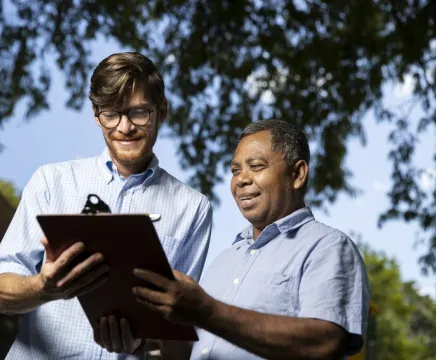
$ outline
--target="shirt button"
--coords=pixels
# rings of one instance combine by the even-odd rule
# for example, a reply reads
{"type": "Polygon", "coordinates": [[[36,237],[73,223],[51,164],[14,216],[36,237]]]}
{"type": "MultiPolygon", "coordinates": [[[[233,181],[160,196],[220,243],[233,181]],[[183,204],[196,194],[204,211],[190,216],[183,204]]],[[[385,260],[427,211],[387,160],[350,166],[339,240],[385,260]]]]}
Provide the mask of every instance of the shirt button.
{"type": "Polygon", "coordinates": [[[250,251],[251,256],[252,255],[255,255],[257,251],[253,249],[253,250],[250,251]]]}
{"type": "Polygon", "coordinates": [[[233,282],[235,285],[239,283],[239,278],[235,278],[233,282]]]}
{"type": "Polygon", "coordinates": [[[208,353],[209,349],[208,348],[204,348],[201,352],[201,354],[205,355],[206,354],[208,353]]]}
{"type": "Polygon", "coordinates": [[[124,197],[127,196],[127,192],[125,191],[123,192],[122,193],[123,198],[124,197]]]}

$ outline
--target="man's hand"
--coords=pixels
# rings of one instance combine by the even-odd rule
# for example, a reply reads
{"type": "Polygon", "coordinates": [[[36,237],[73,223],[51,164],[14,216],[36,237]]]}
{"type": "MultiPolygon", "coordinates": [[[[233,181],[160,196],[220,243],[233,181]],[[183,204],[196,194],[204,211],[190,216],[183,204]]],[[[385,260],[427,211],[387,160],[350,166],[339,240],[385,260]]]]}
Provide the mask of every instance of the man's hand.
{"type": "Polygon", "coordinates": [[[43,237],[42,242],[46,251],[46,260],[41,269],[39,276],[38,276],[42,290],[42,297],[44,301],[48,301],[62,299],[69,299],[89,292],[102,285],[107,279],[107,275],[109,268],[107,264],[103,263],[104,259],[103,255],[99,253],[94,254],[90,256],[83,261],[71,268],[73,260],[84,251],[84,244],[80,242],[73,244],[56,259],[55,259],[51,250],[47,239],[43,237]]]}
{"type": "Polygon", "coordinates": [[[212,314],[215,301],[191,278],[186,275],[175,270],[173,272],[176,280],[170,280],[160,275],[147,270],[135,269],[133,274],[140,279],[154,286],[153,288],[142,286],[137,286],[132,289],[137,298],[136,300],[150,309],[161,313],[169,320],[176,323],[199,325],[204,320],[212,314]]]}
{"type": "Polygon", "coordinates": [[[115,316],[112,315],[107,318],[103,316],[94,328],[94,340],[101,346],[110,352],[121,353],[126,353],[133,354],[141,344],[142,340],[133,338],[129,325],[126,319],[122,318],[119,323],[115,316]]]}

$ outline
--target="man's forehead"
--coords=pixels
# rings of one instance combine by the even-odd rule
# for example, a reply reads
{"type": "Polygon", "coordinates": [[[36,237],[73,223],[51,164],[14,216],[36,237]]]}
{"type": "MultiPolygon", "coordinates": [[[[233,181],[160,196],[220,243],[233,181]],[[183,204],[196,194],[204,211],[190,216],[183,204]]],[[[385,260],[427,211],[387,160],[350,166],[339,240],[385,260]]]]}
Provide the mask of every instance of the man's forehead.
{"type": "Polygon", "coordinates": [[[247,137],[247,141],[243,141],[245,138],[242,139],[236,148],[232,162],[245,162],[254,160],[256,159],[267,160],[277,154],[271,150],[271,143],[268,141],[255,139],[251,140],[247,137]]]}
{"type": "Polygon", "coordinates": [[[248,135],[242,138],[239,142],[236,149],[235,153],[242,152],[261,152],[263,153],[272,151],[271,142],[271,137],[270,133],[266,131],[262,131],[257,133],[248,135]]]}
{"type": "Polygon", "coordinates": [[[147,85],[138,85],[137,86],[133,86],[126,90],[123,97],[123,107],[128,107],[134,105],[152,105],[152,100],[150,92],[147,85]]]}

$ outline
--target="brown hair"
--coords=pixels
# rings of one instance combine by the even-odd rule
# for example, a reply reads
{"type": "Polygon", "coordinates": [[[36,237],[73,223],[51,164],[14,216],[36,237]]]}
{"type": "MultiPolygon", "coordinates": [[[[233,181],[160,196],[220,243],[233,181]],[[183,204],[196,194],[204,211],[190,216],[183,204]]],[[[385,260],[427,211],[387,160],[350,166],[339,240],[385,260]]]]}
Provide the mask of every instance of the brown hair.
{"type": "Polygon", "coordinates": [[[146,85],[150,91],[151,96],[158,109],[163,103],[165,99],[165,87],[163,79],[153,62],[148,58],[143,55],[136,52],[125,52],[112,54],[100,62],[92,74],[90,87],[89,98],[96,109],[103,106],[118,107],[122,106],[123,101],[127,91],[131,91],[135,87],[142,84],[146,85]]]}

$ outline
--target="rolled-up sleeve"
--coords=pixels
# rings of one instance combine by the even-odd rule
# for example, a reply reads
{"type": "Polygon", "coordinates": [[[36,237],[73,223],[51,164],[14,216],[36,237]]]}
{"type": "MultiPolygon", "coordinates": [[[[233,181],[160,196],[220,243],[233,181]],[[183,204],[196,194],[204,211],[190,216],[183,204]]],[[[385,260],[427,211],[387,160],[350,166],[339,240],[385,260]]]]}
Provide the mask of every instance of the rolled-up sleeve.
{"type": "Polygon", "coordinates": [[[42,167],[34,173],[34,174],[29,182],[24,189],[20,203],[10,224],[7,231],[0,244],[0,274],[7,273],[13,273],[25,276],[29,276],[36,275],[39,270],[38,268],[43,260],[44,250],[40,241],[43,236],[43,233],[36,219],[36,215],[47,212],[49,200],[49,195],[42,167]]]}
{"type": "Polygon", "coordinates": [[[300,302],[300,317],[314,318],[328,321],[339,325],[351,335],[347,350],[347,355],[355,354],[362,348],[366,331],[369,311],[370,293],[369,280],[364,262],[355,244],[345,235],[338,231],[334,231],[317,242],[308,256],[305,262],[299,290],[300,302]]]}

